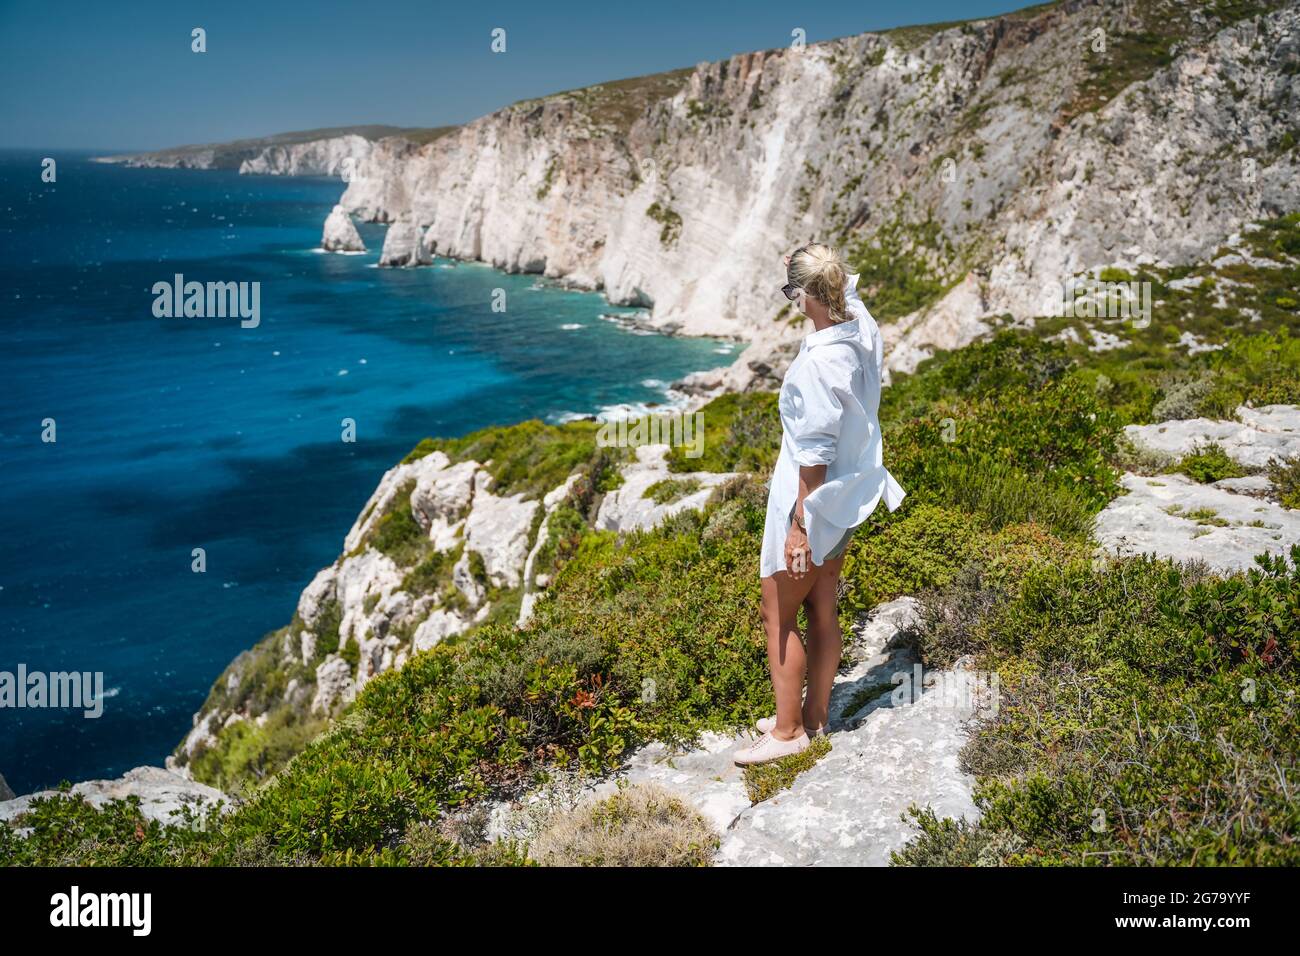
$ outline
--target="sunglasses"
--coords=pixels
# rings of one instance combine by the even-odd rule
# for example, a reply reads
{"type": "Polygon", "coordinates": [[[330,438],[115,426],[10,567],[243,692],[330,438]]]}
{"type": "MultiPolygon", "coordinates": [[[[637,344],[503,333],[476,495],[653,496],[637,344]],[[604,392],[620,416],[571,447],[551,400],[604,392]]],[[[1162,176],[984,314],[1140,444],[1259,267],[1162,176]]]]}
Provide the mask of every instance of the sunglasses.
{"type": "MultiPolygon", "coordinates": [[[[788,283],[780,289],[787,299],[794,302],[798,297],[801,287],[793,283],[788,283]]],[[[783,257],[788,270],[789,266],[795,257],[804,252],[807,246],[801,246],[788,256],[783,257]]]]}

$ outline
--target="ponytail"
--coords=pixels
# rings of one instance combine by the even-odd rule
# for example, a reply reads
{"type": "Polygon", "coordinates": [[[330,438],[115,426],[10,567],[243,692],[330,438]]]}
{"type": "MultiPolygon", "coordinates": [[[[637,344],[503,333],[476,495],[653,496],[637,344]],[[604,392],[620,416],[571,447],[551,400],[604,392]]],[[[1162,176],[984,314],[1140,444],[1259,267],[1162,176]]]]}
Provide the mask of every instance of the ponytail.
{"type": "Polygon", "coordinates": [[[792,256],[787,271],[789,281],[827,306],[831,320],[836,323],[844,322],[847,317],[845,295],[847,273],[844,264],[834,249],[821,243],[812,243],[798,249],[792,256]]]}

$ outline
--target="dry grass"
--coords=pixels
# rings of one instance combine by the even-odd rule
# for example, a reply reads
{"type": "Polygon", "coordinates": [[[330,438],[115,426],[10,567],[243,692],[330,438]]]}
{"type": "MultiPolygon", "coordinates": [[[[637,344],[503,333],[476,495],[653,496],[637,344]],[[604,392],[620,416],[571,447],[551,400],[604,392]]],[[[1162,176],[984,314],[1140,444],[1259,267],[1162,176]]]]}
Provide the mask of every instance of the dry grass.
{"type": "Polygon", "coordinates": [[[637,785],[621,789],[612,796],[557,816],[537,838],[529,850],[529,857],[545,866],[603,866],[658,867],[709,866],[720,841],[709,823],[692,807],[666,789],[653,785],[637,785]]]}

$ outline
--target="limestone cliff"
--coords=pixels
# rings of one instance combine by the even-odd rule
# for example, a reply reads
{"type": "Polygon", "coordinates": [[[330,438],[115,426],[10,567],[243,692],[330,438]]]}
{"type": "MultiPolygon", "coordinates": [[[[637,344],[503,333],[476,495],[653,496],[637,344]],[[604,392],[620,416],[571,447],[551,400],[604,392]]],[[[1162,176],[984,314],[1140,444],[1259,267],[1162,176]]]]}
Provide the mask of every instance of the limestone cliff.
{"type": "Polygon", "coordinates": [[[428,250],[602,289],[616,303],[653,305],[653,321],[695,333],[731,334],[755,343],[733,374],[712,384],[744,385],[778,342],[800,335],[799,326],[780,321],[780,254],[809,237],[829,238],[843,246],[863,275],[863,295],[887,326],[891,366],[910,370],[929,348],[961,346],[987,329],[986,317],[1008,314],[1021,321],[1042,314],[1046,290],[1092,268],[1145,262],[1182,263],[1202,256],[1246,222],[1298,206],[1300,163],[1295,149],[1300,81],[1300,5],[1260,5],[1236,23],[1215,19],[1196,4],[1072,0],[947,29],[921,28],[739,55],[689,71],[600,86],[513,105],[423,146],[392,139],[379,141],[359,165],[341,203],[363,219],[404,224],[391,233],[393,264],[411,262],[410,231],[419,226],[428,250]]]}

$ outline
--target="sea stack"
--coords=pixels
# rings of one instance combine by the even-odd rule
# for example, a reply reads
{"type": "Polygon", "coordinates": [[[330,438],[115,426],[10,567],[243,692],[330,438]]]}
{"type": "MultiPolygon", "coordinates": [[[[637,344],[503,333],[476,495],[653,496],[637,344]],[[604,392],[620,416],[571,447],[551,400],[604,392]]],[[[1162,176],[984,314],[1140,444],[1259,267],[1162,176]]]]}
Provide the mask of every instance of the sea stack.
{"type": "Polygon", "coordinates": [[[16,795],[8,785],[2,773],[0,776],[0,801],[5,801],[14,799],[16,795]]]}
{"type": "Polygon", "coordinates": [[[325,222],[322,239],[322,248],[329,252],[366,252],[366,247],[350,216],[341,205],[335,205],[325,222]]]}

